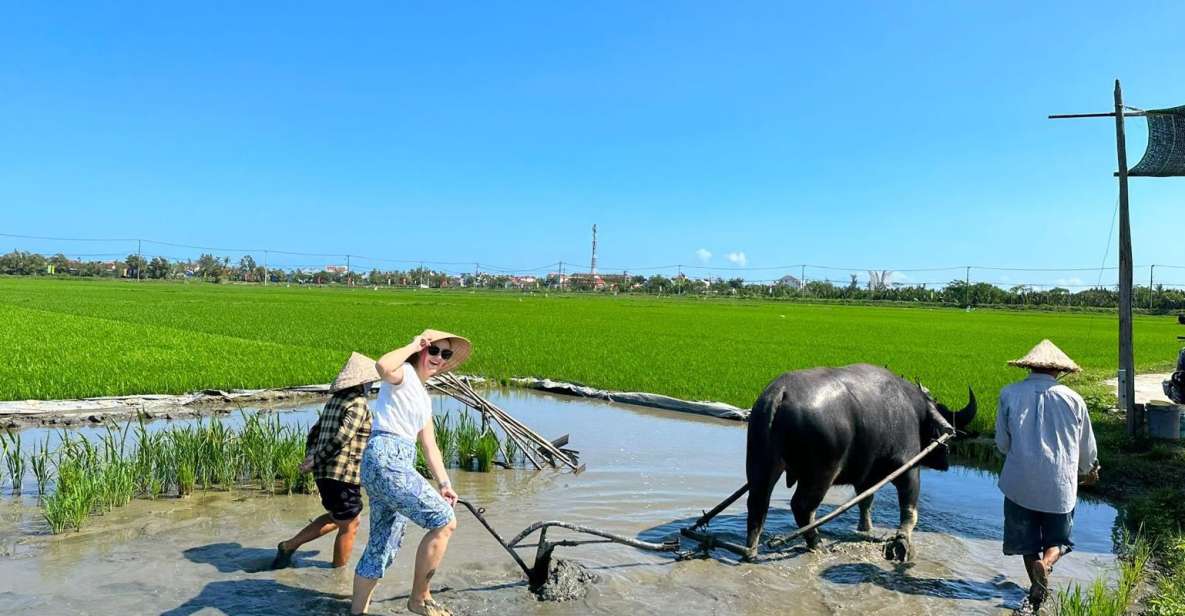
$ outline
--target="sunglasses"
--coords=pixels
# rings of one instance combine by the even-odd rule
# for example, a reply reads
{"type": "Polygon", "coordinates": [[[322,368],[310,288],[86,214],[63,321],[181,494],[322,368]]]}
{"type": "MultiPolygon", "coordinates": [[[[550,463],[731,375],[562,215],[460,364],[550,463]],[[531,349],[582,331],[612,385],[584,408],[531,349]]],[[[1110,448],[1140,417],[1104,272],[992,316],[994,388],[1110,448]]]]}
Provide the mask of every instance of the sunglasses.
{"type": "Polygon", "coordinates": [[[439,355],[443,360],[449,360],[453,355],[453,351],[449,349],[442,349],[437,346],[433,345],[428,347],[428,355],[435,356],[439,355]]]}

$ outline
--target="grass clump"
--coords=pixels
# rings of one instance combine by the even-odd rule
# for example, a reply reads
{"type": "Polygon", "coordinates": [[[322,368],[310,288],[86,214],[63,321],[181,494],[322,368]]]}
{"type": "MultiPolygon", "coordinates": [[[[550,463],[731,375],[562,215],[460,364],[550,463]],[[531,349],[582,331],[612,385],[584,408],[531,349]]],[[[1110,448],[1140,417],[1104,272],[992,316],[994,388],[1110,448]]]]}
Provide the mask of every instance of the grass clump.
{"type": "Polygon", "coordinates": [[[474,456],[477,466],[478,472],[489,472],[492,468],[494,460],[501,447],[497,435],[491,430],[487,429],[477,440],[474,447],[474,456]]]}
{"type": "Polygon", "coordinates": [[[23,458],[21,437],[19,433],[8,434],[0,431],[0,449],[2,449],[6,467],[10,478],[13,494],[20,494],[24,475],[24,458],[23,458]]]}
{"type": "Polygon", "coordinates": [[[1115,586],[1110,586],[1100,577],[1084,589],[1079,583],[1058,592],[1054,604],[1054,613],[1058,616],[1121,616],[1127,613],[1136,599],[1138,588],[1144,579],[1152,558],[1153,544],[1146,540],[1142,533],[1137,533],[1119,558],[1119,577],[1115,586]]]}
{"type": "Polygon", "coordinates": [[[196,425],[174,426],[162,431],[151,431],[142,417],[133,427],[130,421],[123,426],[109,424],[96,442],[62,431],[62,445],[54,453],[49,452],[47,439],[44,448],[36,448],[31,461],[41,492],[53,479],[54,489],[41,500],[42,512],[51,531],[56,534],[72,528],[80,529],[88,517],[125,506],[135,497],[154,499],[167,495],[186,497],[198,489],[234,489],[244,482],[256,482],[260,489],[272,495],[280,485],[286,493],[308,493],[316,489],[311,474],[300,471],[299,467],[304,457],[304,431],[298,428],[281,426],[278,418],[243,413],[243,429],[233,430],[217,418],[209,422],[199,421],[196,425]],[[50,460],[53,464],[57,476],[50,470],[50,460]]]}

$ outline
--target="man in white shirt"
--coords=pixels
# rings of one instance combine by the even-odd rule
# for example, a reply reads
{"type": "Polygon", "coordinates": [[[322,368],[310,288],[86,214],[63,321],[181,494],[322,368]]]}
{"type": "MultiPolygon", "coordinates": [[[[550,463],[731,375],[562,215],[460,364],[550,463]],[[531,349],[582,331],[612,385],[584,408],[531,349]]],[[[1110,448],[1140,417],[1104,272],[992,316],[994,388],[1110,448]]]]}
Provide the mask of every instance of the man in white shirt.
{"type": "Polygon", "coordinates": [[[1079,366],[1049,340],[1043,340],[1024,357],[1008,364],[1031,370],[1028,378],[1005,387],[1000,394],[995,435],[997,447],[1005,456],[1005,463],[997,485],[1005,495],[1003,554],[1023,556],[1031,587],[1027,602],[1018,609],[1018,613],[1037,613],[1048,594],[1049,575],[1058,559],[1072,549],[1071,535],[1078,484],[1091,485],[1098,479],[1097,449],[1086,404],[1081,396],[1056,380],[1062,374],[1080,371],[1079,366]]]}

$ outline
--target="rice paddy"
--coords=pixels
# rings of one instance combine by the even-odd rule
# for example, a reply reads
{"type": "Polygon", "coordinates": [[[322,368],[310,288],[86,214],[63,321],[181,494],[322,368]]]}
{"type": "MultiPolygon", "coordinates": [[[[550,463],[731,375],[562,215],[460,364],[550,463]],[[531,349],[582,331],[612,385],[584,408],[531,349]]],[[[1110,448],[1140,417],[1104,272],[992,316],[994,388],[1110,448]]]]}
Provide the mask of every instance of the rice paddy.
{"type": "MultiPolygon", "coordinates": [[[[269,494],[315,493],[316,487],[311,474],[300,471],[305,454],[305,427],[282,425],[276,415],[242,412],[240,427],[231,427],[217,417],[190,425],[169,426],[161,430],[150,430],[146,421],[106,424],[98,437],[89,439],[61,429],[59,446],[51,452],[48,438],[26,450],[19,432],[10,434],[0,431],[0,446],[12,494],[21,494],[28,467],[32,472],[45,521],[53,534],[81,529],[89,518],[126,505],[134,498],[183,498],[198,490],[257,490],[269,494]]],[[[516,449],[505,450],[502,440],[492,429],[481,427],[468,411],[459,410],[434,416],[445,466],[489,473],[498,455],[503,453],[502,464],[509,467],[521,461],[516,449]]],[[[429,475],[418,446],[419,471],[429,475]]]]}
{"type": "MultiPolygon", "coordinates": [[[[458,332],[472,339],[476,350],[462,372],[501,379],[517,376],[543,376],[611,389],[655,392],[688,399],[719,400],[748,408],[768,382],[787,369],[865,362],[887,366],[905,376],[919,379],[942,400],[961,407],[971,384],[981,397],[979,428],[990,430],[998,388],[1022,375],[1004,364],[1048,336],[1086,368],[1089,379],[1112,373],[1116,360],[1115,315],[1102,313],[1022,312],[876,306],[823,305],[769,301],[421,290],[288,288],[234,285],[0,278],[0,399],[46,399],[141,393],[177,393],[207,388],[270,387],[329,382],[351,350],[376,357],[428,327],[458,332]]],[[[1137,316],[1134,323],[1137,366],[1144,370],[1168,368],[1175,357],[1178,328],[1172,317],[1137,316]]]]}

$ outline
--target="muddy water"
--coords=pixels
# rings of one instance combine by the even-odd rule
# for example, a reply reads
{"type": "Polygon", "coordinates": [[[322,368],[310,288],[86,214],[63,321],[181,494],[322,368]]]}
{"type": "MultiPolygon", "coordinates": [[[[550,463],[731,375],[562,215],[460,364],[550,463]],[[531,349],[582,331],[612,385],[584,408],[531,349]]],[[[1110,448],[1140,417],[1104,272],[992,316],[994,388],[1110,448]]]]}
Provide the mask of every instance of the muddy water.
{"type": "MultiPolygon", "coordinates": [[[[856,533],[854,510],[828,526],[822,551],[810,553],[794,546],[747,565],[717,553],[714,558],[684,561],[611,544],[558,549],[557,555],[583,564],[601,579],[582,601],[541,604],[527,591],[516,566],[465,511],[442,571],[436,576],[437,598],[464,614],[584,614],[588,613],[733,614],[995,614],[1021,600],[1025,575],[1018,559],[1000,555],[1001,507],[993,476],[960,468],[948,473],[925,472],[915,565],[905,568],[884,563],[874,539],[891,533],[898,515],[892,486],[878,494],[872,538],[856,533]]],[[[331,537],[322,538],[298,553],[294,569],[266,572],[276,543],[322,512],[315,496],[263,496],[246,490],[233,493],[199,493],[185,500],[138,501],[95,520],[80,533],[47,536],[32,499],[0,499],[0,613],[77,614],[346,614],[352,571],[329,569],[331,537]]],[[[744,426],[733,422],[514,391],[492,396],[505,408],[551,437],[568,432],[589,469],[579,476],[522,470],[487,473],[451,472],[461,496],[488,508],[488,520],[506,536],[540,519],[561,519],[652,540],[665,538],[743,483],[744,426]]],[[[1057,565],[1056,583],[1085,582],[1110,571],[1113,508],[1084,502],[1075,518],[1076,551],[1057,565]]],[[[377,592],[372,613],[403,613],[415,546],[422,532],[410,529],[401,554],[377,592]]],[[[788,489],[778,488],[770,525],[775,533],[792,529],[788,489]]],[[[744,524],[743,504],[729,509],[711,528],[741,536],[744,524]]],[[[285,423],[309,424],[316,410],[305,408],[280,415],[285,423]]],[[[827,508],[847,500],[852,490],[838,487],[828,496],[827,508]]],[[[359,556],[367,535],[365,519],[354,557],[359,556]]],[[[47,434],[29,429],[24,434],[26,444],[47,434]]]]}

